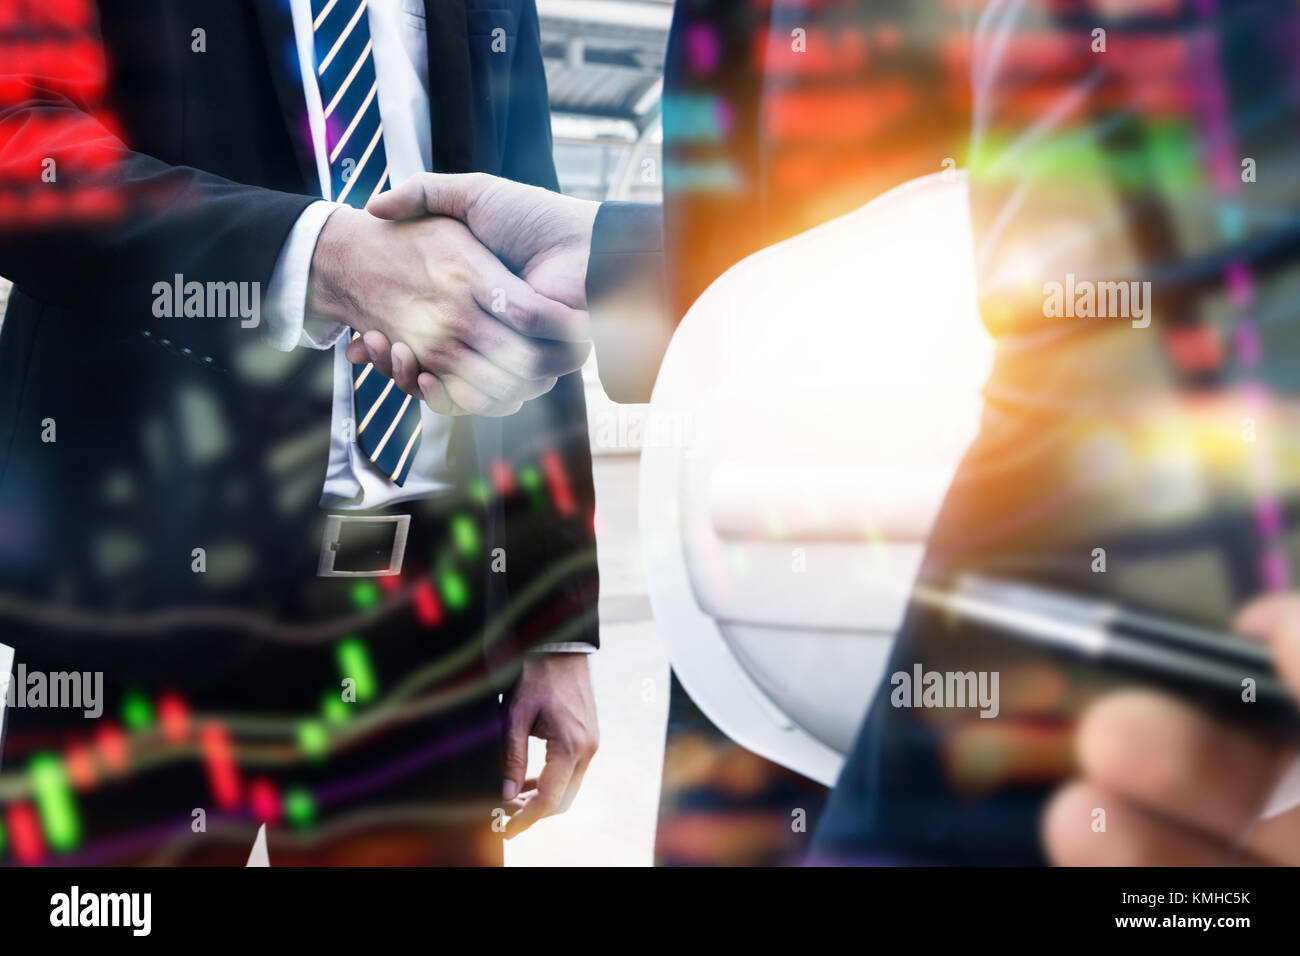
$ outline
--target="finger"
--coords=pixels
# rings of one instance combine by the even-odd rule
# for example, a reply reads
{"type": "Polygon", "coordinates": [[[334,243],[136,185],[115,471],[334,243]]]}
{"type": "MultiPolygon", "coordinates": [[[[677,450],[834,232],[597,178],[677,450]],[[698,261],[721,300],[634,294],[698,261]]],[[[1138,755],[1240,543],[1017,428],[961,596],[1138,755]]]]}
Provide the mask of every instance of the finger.
{"type": "Polygon", "coordinates": [[[495,400],[455,372],[438,372],[438,376],[452,401],[468,414],[489,417],[503,417],[516,413],[522,406],[522,400],[508,401],[495,400]]]}
{"type": "Polygon", "coordinates": [[[554,377],[548,377],[550,378],[530,380],[527,383],[527,389],[528,393],[522,396],[524,401],[530,401],[547,393],[556,385],[558,379],[554,377]]]}
{"type": "Polygon", "coordinates": [[[490,321],[463,323],[458,332],[460,340],[503,369],[522,379],[542,380],[568,374],[581,368],[590,353],[591,342],[565,342],[527,337],[508,325],[494,318],[490,321]]]}
{"type": "Polygon", "coordinates": [[[520,812],[536,794],[537,778],[529,778],[524,781],[522,788],[516,797],[503,803],[503,807],[509,810],[510,815],[520,812]]]}
{"type": "Polygon", "coordinates": [[[521,794],[524,789],[527,763],[529,733],[536,715],[536,709],[532,707],[514,707],[509,712],[508,721],[503,750],[503,799],[512,800],[521,794]]]}
{"type": "Polygon", "coordinates": [[[506,840],[510,840],[527,830],[539,820],[553,813],[552,805],[540,790],[524,802],[523,808],[509,817],[504,835],[506,840]]]}
{"type": "Polygon", "coordinates": [[[1259,638],[1271,646],[1277,672],[1296,695],[1300,696],[1300,596],[1293,592],[1265,596],[1250,603],[1237,615],[1235,627],[1244,634],[1259,638]]]}
{"type": "Polygon", "coordinates": [[[546,763],[538,779],[537,793],[520,813],[510,819],[506,831],[506,838],[510,839],[525,831],[540,819],[557,813],[577,765],[577,753],[570,748],[555,741],[548,741],[546,763]]]}
{"type": "Polygon", "coordinates": [[[371,330],[363,334],[362,339],[366,349],[369,362],[374,365],[376,371],[388,378],[392,378],[391,355],[391,347],[384,334],[375,330],[371,330]]]}
{"type": "MultiPolygon", "coordinates": [[[[427,370],[436,374],[453,373],[498,404],[530,400],[544,393],[553,385],[555,380],[526,380],[511,373],[460,340],[446,345],[429,356],[425,363],[427,370]]],[[[484,323],[494,322],[490,317],[482,316],[484,323]]]]}
{"type": "Polygon", "coordinates": [[[370,360],[368,351],[360,333],[354,333],[353,337],[345,349],[345,353],[349,361],[354,364],[368,364],[370,360]]]}
{"type": "Polygon", "coordinates": [[[1294,631],[1296,622],[1300,619],[1300,596],[1289,592],[1279,592],[1263,595],[1252,600],[1239,610],[1234,620],[1234,628],[1245,636],[1266,640],[1272,632],[1280,627],[1286,627],[1294,631]]]}
{"type": "Polygon", "coordinates": [[[413,352],[405,343],[400,342],[392,346],[390,354],[393,373],[391,377],[400,390],[417,398],[421,398],[422,394],[418,382],[420,368],[413,352]]]}
{"type": "Polygon", "coordinates": [[[480,245],[467,253],[479,279],[474,286],[475,299],[484,311],[527,337],[574,342],[590,341],[591,335],[589,317],[586,311],[572,308],[543,296],[512,272],[486,247],[480,245]]]}
{"type": "Polygon", "coordinates": [[[1258,861],[1201,833],[1191,830],[1132,803],[1093,783],[1080,781],[1068,785],[1056,793],[1044,811],[1041,827],[1043,847],[1052,863],[1069,866],[1189,866],[1258,865],[1258,861]]]}
{"type": "Polygon", "coordinates": [[[477,181],[483,178],[477,174],[445,174],[421,173],[409,177],[396,187],[373,198],[366,205],[366,211],[379,218],[391,220],[407,219],[430,214],[448,215],[464,220],[477,181]]]}
{"type": "Polygon", "coordinates": [[[556,812],[565,813],[570,809],[580,790],[588,768],[592,759],[592,755],[579,760],[575,767],[573,774],[567,786],[565,794],[556,812]]]}
{"type": "Polygon", "coordinates": [[[468,414],[453,402],[439,379],[433,373],[423,372],[417,376],[417,382],[426,403],[431,410],[439,414],[451,416],[463,415],[468,414]]]}
{"type": "Polygon", "coordinates": [[[549,392],[558,381],[555,377],[531,379],[522,378],[507,371],[479,352],[466,346],[456,359],[456,373],[497,402],[506,405],[514,404],[513,410],[518,410],[518,403],[529,401],[549,392]]]}
{"type": "Polygon", "coordinates": [[[481,307],[524,335],[534,338],[571,342],[589,342],[592,336],[589,314],[586,310],[574,308],[541,295],[524,282],[506,271],[507,279],[497,275],[490,284],[477,287],[476,298],[481,307]]]}
{"type": "Polygon", "coordinates": [[[1255,823],[1284,767],[1282,749],[1218,722],[1179,701],[1149,692],[1117,693],[1103,699],[1083,716],[1079,732],[1079,759],[1086,776],[1093,783],[1186,826],[1214,834],[1220,842],[1232,845],[1255,823]]]}

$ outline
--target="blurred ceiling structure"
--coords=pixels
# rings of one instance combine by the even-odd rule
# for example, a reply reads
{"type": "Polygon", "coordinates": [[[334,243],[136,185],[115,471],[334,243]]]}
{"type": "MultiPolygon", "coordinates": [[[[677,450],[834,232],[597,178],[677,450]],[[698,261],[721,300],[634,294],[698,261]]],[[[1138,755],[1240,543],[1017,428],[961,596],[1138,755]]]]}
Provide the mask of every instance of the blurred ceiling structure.
{"type": "Polygon", "coordinates": [[[658,153],[662,136],[660,104],[663,58],[673,11],[672,0],[538,0],[542,44],[552,109],[557,162],[564,191],[589,198],[658,200],[660,192],[658,153]]]}

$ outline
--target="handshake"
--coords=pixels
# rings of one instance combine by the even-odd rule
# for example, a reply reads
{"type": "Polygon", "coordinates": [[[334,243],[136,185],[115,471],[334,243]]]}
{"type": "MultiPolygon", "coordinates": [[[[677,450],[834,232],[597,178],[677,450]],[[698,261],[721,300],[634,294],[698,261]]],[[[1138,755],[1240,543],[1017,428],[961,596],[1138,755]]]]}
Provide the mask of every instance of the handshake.
{"type": "Polygon", "coordinates": [[[364,210],[342,207],[331,214],[319,236],[312,259],[305,311],[309,325],[339,324],[359,332],[346,349],[350,362],[370,362],[401,389],[443,415],[512,415],[524,402],[549,392],[559,377],[580,368],[592,348],[586,299],[586,272],[598,204],[480,173],[463,174],[421,174],[372,199],[364,210]]]}

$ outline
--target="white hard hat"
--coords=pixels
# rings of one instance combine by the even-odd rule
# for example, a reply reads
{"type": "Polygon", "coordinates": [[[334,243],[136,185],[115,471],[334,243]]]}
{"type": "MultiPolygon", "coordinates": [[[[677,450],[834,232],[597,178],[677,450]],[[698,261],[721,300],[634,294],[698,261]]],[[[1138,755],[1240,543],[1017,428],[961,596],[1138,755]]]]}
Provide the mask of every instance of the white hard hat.
{"type": "Polygon", "coordinates": [[[965,176],[943,173],[906,183],[849,214],[744,259],[714,282],[690,309],[669,345],[653,394],[649,417],[654,436],[641,457],[640,523],[651,602],[677,676],[701,710],[737,743],[816,780],[833,784],[882,673],[933,523],[957,466],[978,429],[994,345],[979,317],[965,176]]]}

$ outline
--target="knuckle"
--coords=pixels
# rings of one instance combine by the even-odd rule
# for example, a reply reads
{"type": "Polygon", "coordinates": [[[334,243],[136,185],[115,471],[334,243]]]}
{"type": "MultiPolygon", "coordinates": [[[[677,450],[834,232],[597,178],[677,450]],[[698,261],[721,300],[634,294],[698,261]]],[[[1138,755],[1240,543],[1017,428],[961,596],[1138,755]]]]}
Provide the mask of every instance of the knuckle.
{"type": "Polygon", "coordinates": [[[507,311],[512,325],[521,332],[527,335],[536,334],[540,329],[541,323],[540,318],[535,308],[530,303],[515,295],[510,298],[507,311]]]}
{"type": "Polygon", "coordinates": [[[442,275],[444,287],[450,290],[459,291],[468,289],[472,286],[473,272],[465,258],[458,253],[448,257],[443,266],[442,275]]]}
{"type": "Polygon", "coordinates": [[[434,344],[427,350],[427,354],[422,360],[422,364],[426,369],[436,372],[446,371],[455,367],[457,358],[457,350],[452,342],[441,341],[434,344]]]}
{"type": "Polygon", "coordinates": [[[528,396],[529,384],[526,380],[503,375],[496,378],[493,383],[497,399],[504,403],[510,403],[522,400],[528,396]]]}
{"type": "Polygon", "coordinates": [[[586,751],[588,744],[588,734],[580,728],[575,728],[566,733],[559,742],[563,753],[571,757],[578,758],[586,751]]]}
{"type": "Polygon", "coordinates": [[[455,337],[463,341],[472,341],[478,337],[483,328],[487,323],[484,316],[471,296],[457,312],[450,325],[450,330],[455,337]]]}
{"type": "MultiPolygon", "coordinates": [[[[475,273],[474,267],[462,249],[454,245],[444,245],[438,250],[436,269],[444,287],[460,288],[468,285],[475,273]]],[[[441,221],[438,226],[445,232],[446,226],[441,221]]]]}
{"type": "Polygon", "coordinates": [[[486,356],[498,361],[497,357],[508,358],[510,351],[509,345],[503,333],[506,331],[499,322],[487,320],[473,322],[471,326],[472,336],[468,343],[486,356]]]}
{"type": "Polygon", "coordinates": [[[530,377],[528,373],[528,364],[526,358],[526,349],[511,345],[507,347],[486,353],[496,362],[516,377],[526,379],[530,377]]]}
{"type": "Polygon", "coordinates": [[[524,378],[531,379],[545,378],[548,364],[545,352],[540,348],[533,346],[528,346],[521,351],[520,362],[524,378]]]}
{"type": "Polygon", "coordinates": [[[596,752],[599,743],[597,734],[589,731],[579,731],[575,736],[572,745],[573,752],[580,757],[588,757],[596,752]]]}

